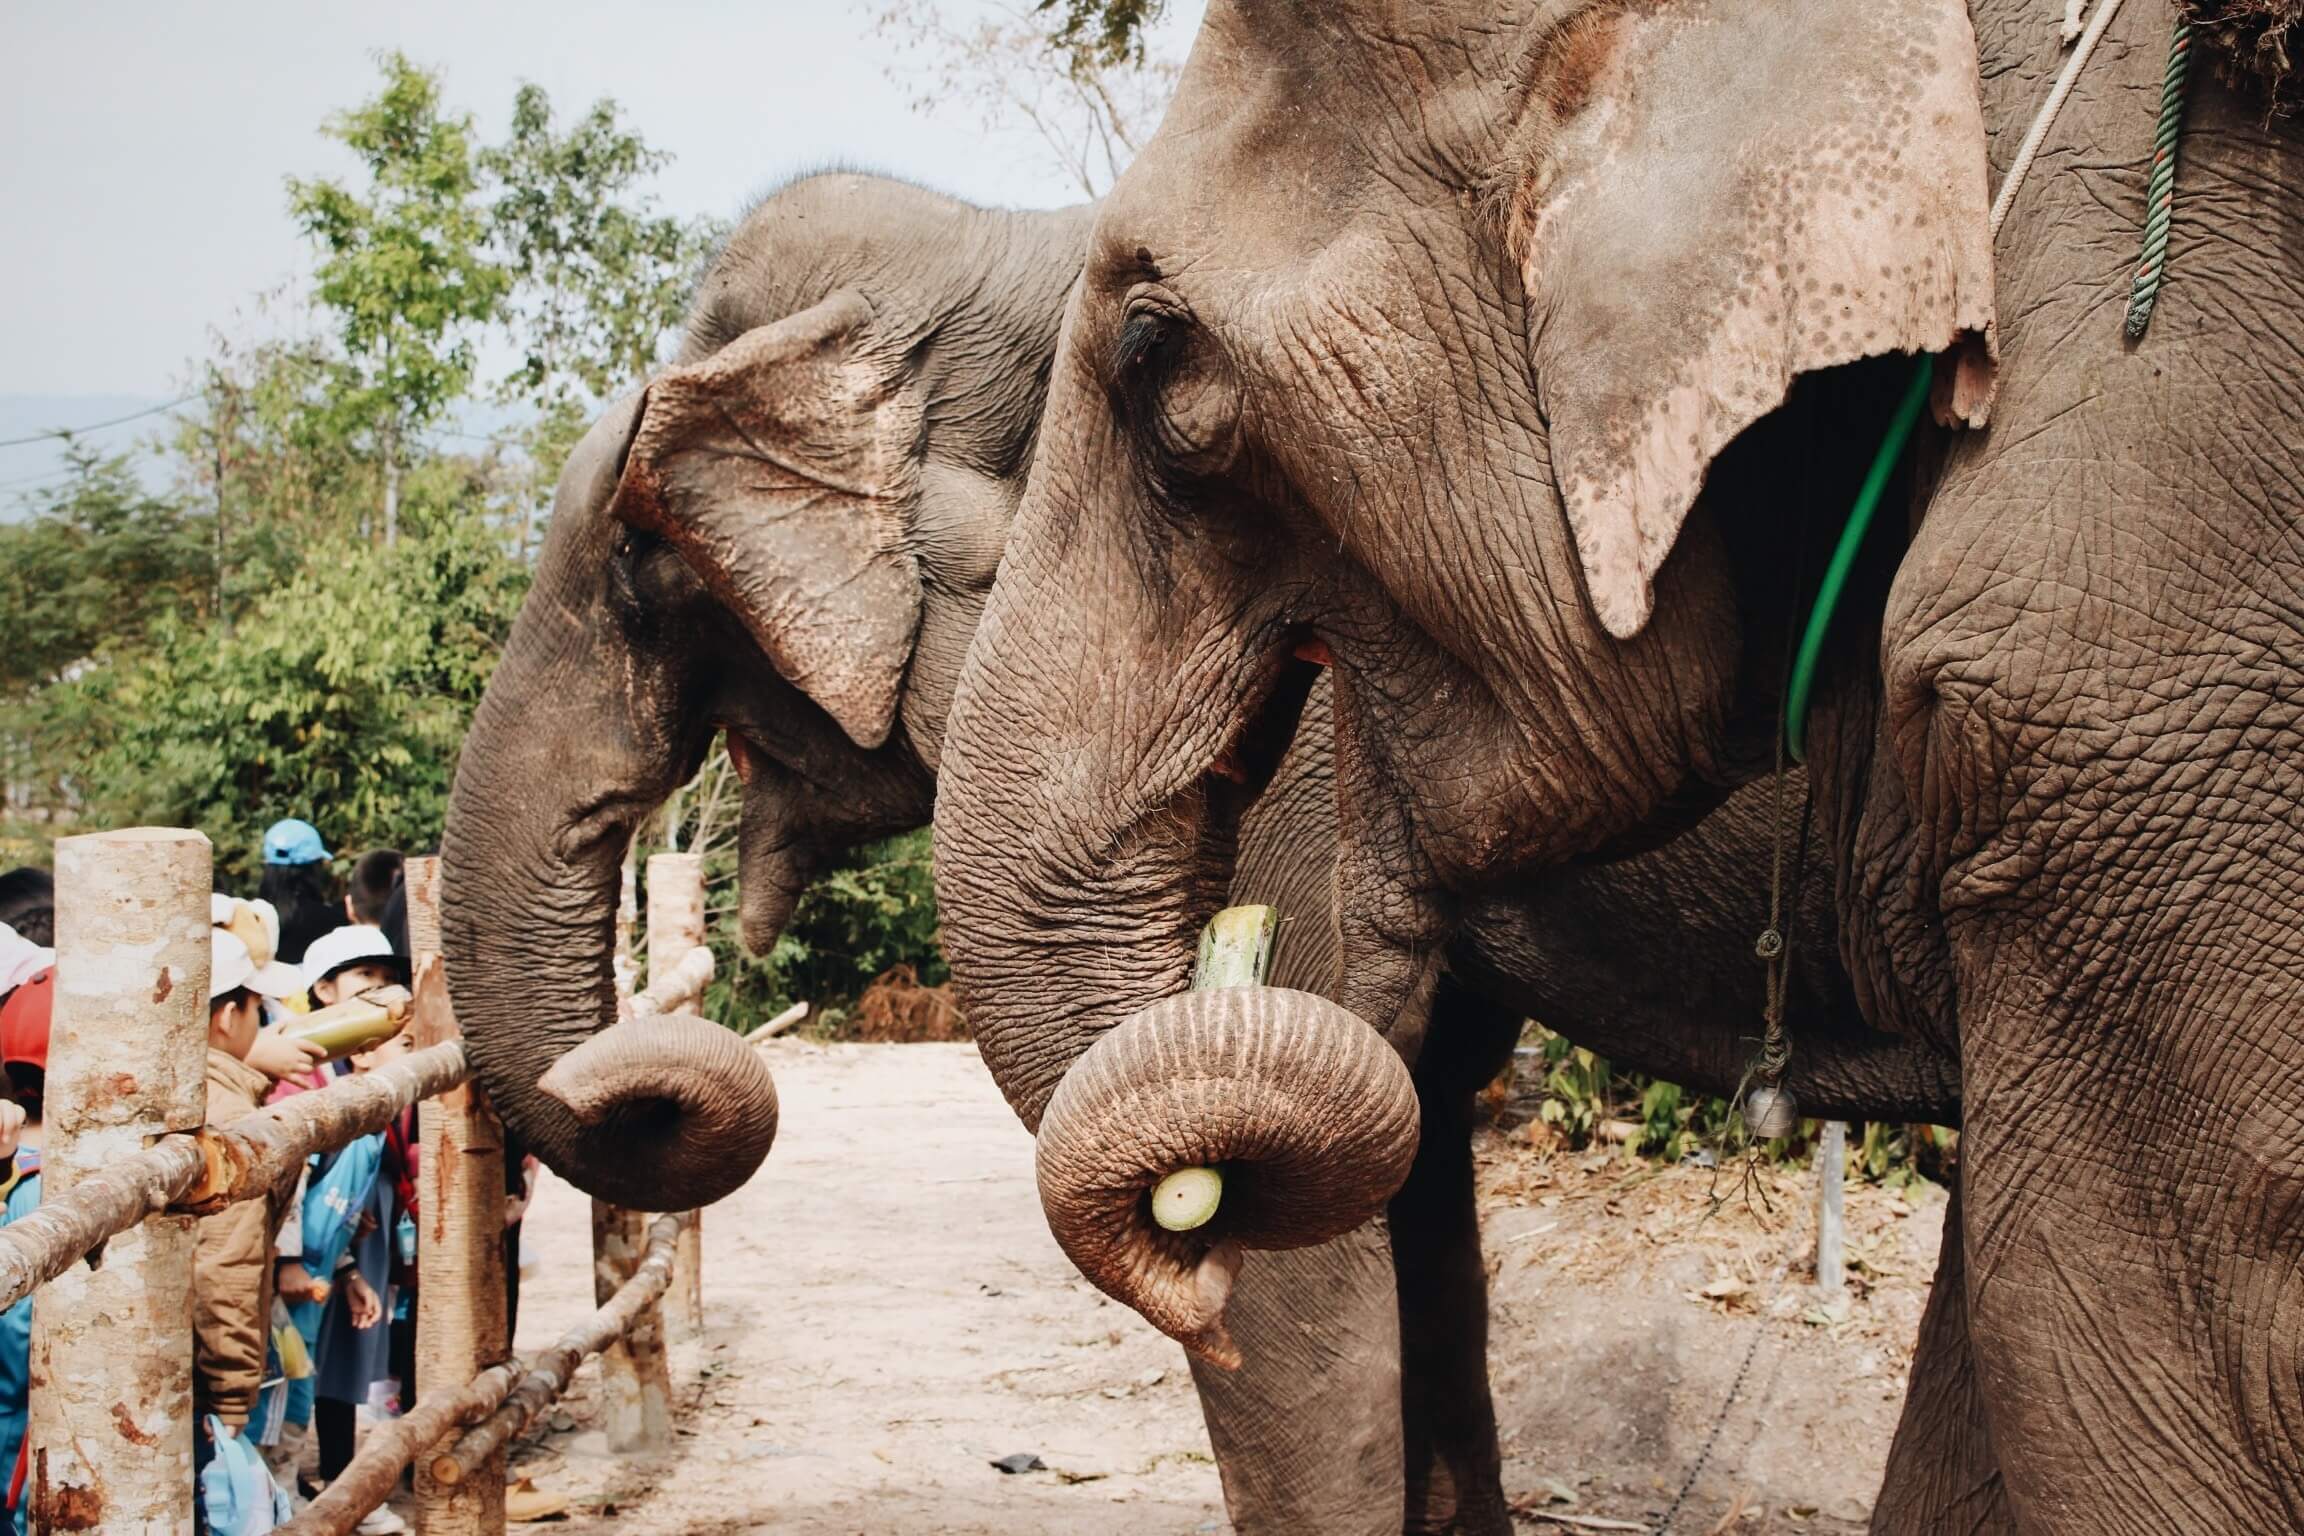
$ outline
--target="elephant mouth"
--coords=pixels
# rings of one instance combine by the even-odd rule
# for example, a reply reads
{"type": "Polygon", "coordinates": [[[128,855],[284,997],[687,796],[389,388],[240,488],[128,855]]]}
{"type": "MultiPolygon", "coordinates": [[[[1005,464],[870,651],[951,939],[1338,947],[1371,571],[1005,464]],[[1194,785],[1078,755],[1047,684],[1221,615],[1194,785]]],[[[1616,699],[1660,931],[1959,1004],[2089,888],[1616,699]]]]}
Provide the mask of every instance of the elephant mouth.
{"type": "Polygon", "coordinates": [[[1195,928],[1222,906],[1232,875],[1232,858],[1242,817],[1270,785],[1295,736],[1307,698],[1326,658],[1325,648],[1305,634],[1295,634],[1261,661],[1253,682],[1228,723],[1220,748],[1186,796],[1198,799],[1201,813],[1200,848],[1204,877],[1196,894],[1195,928]]]}

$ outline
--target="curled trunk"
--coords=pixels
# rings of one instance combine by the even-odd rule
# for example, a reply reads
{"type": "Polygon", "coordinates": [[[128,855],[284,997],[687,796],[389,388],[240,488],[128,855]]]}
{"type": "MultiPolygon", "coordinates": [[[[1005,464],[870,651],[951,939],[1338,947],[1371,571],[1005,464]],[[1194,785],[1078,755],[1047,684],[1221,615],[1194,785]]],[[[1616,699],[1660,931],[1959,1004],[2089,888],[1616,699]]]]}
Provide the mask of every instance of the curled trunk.
{"type": "Polygon", "coordinates": [[[680,1210],[711,1202],[743,1182],[764,1158],[775,1129],[767,1067],[731,1037],[649,1021],[645,1040],[615,1030],[557,1079],[566,1099],[539,1090],[539,1078],[616,1021],[612,958],[621,860],[635,828],[693,769],[710,737],[676,676],[640,660],[582,582],[608,560],[613,530],[596,513],[613,487],[634,419],[629,403],[596,422],[566,467],[538,583],[522,611],[462,751],[443,845],[442,940],[460,1027],[479,1076],[510,1130],[557,1172],[596,1197],[639,1210],[680,1210]]]}
{"type": "Polygon", "coordinates": [[[1241,987],[1172,996],[1133,1015],[1099,1039],[1060,1082],[1041,1119],[1036,1161],[1043,1208],[1060,1245],[1087,1277],[1203,1358],[1228,1367],[1241,1363],[1221,1315],[1243,1249],[1307,1247],[1347,1232],[1378,1213],[1406,1178],[1418,1143],[1418,1113],[1413,1081],[1396,1051],[1362,1021],[1316,995],[1277,988],[1241,987]],[[1151,1214],[1149,1192],[1171,1171],[1209,1165],[1223,1172],[1223,1195],[1213,1219],[1190,1232],[1164,1231],[1151,1214]]]}

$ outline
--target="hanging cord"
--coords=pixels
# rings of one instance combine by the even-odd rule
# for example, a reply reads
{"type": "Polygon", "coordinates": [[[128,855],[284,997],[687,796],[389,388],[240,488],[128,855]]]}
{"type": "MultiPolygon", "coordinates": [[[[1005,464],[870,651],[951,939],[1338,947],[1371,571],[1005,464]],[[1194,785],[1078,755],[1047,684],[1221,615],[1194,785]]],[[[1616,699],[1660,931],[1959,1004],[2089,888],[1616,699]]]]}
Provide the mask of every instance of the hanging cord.
{"type": "MultiPolygon", "coordinates": [[[[1996,237],[2034,160],[2076,80],[2120,5],[2122,0],[2101,0],[2027,132],[1992,205],[1989,222],[1990,235],[1996,237]]],[[[2067,8],[2066,33],[2077,14],[2076,5],[2067,8]]]]}
{"type": "MultiPolygon", "coordinates": [[[[1924,355],[1890,420],[1821,583],[1792,671],[1784,731],[1793,761],[1806,761],[1805,727],[1808,704],[1824,642],[1845,583],[1889,479],[1927,401],[1933,374],[1933,357],[1924,355]]],[[[2180,21],[2164,96],[2144,259],[2136,273],[2136,296],[2129,315],[2130,336],[2140,335],[2161,279],[2174,171],[2176,126],[2180,117],[2187,27],[2180,21]]],[[[2081,73],[2123,1],[2100,0],[2027,130],[1988,212],[1990,235],[1995,241],[2047,136],[2081,73]]],[[[2065,37],[2071,38],[2081,5],[2067,4],[2065,37]]]]}
{"type": "Polygon", "coordinates": [[[2148,326],[2163,279],[2172,212],[2173,188],[2190,53],[2190,25],[2180,12],[2173,31],[2165,72],[2152,169],[2148,185],[2144,237],[2125,322],[2125,333],[2130,340],[2141,339],[2148,326]]]}

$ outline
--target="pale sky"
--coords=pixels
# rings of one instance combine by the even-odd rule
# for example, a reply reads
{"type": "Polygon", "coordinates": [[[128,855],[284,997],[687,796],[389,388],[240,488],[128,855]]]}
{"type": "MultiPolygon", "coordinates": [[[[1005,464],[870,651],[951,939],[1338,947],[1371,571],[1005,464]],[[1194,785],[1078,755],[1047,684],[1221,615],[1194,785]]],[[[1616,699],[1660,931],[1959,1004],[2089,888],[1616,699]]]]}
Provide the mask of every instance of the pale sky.
{"type": "MultiPolygon", "coordinates": [[[[482,140],[498,138],[516,85],[530,79],[546,88],[561,119],[608,94],[651,144],[676,156],[657,184],[667,211],[731,216],[768,182],[832,162],[899,173],[980,202],[1047,207],[1078,200],[1077,191],[1023,135],[986,135],[965,106],[932,120],[909,110],[909,92],[884,74],[891,48],[872,33],[862,0],[616,0],[400,0],[388,5],[251,0],[79,3],[8,0],[0,6],[0,394],[168,397],[206,347],[209,326],[245,335],[263,328],[252,298],[308,271],[309,251],[283,211],[285,176],[348,173],[350,159],[316,133],[324,117],[374,92],[373,50],[396,48],[444,74],[447,102],[476,112],[482,140]]],[[[1179,57],[1204,0],[1173,0],[1162,32],[1179,57]]],[[[944,0],[953,19],[988,11],[993,0],[944,0]]]]}

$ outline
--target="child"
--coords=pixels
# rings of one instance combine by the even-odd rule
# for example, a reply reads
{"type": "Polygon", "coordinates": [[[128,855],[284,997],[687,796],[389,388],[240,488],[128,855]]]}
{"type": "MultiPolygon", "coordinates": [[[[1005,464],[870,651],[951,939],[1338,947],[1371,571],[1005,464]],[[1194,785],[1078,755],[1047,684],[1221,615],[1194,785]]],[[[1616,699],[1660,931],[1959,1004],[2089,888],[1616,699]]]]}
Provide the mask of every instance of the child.
{"type": "MultiPolygon", "coordinates": [[[[0,1210],[0,1226],[20,1219],[38,1207],[40,1196],[40,1113],[53,999],[53,968],[48,968],[16,988],[0,1006],[0,1068],[5,1068],[10,1098],[0,1104],[0,1157],[6,1157],[4,1210],[0,1210]]],[[[0,1314],[0,1478],[4,1478],[4,1517],[12,1530],[23,1526],[29,1374],[29,1345],[32,1299],[28,1295],[0,1314]]]]}
{"type": "MultiPolygon", "coordinates": [[[[246,1426],[264,1379],[272,1296],[272,1249],[290,1191],[284,1187],[200,1218],[194,1264],[194,1395],[196,1416],[214,1415],[227,1433],[239,1434],[246,1426]]],[[[299,983],[295,971],[275,961],[259,965],[240,936],[223,928],[212,928],[206,1113],[208,1124],[228,1123],[259,1109],[273,1081],[249,1060],[262,1037],[262,998],[283,996],[299,983]]],[[[268,1037],[260,1059],[308,1061],[315,1052],[309,1045],[268,1037]]]]}
{"type": "MultiPolygon", "coordinates": [[[[339,1160],[352,1161],[356,1152],[374,1158],[375,1173],[362,1190],[350,1190],[337,1178],[338,1160],[327,1162],[313,1177],[314,1191],[331,1190],[335,1199],[350,1199],[351,1234],[340,1259],[314,1252],[310,1238],[299,1268],[309,1274],[315,1261],[331,1271],[312,1278],[332,1281],[326,1302],[318,1308],[299,1308],[301,1322],[317,1313],[314,1354],[317,1368],[313,1422],[322,1482],[340,1475],[354,1453],[358,1407],[368,1399],[370,1386],[390,1375],[390,1279],[393,1245],[410,1175],[405,1138],[386,1133],[377,1148],[346,1148],[339,1160]]],[[[341,927],[315,940],[306,954],[304,971],[315,1007],[325,1007],[380,985],[408,982],[408,964],[373,925],[341,927]]],[[[386,1507],[367,1515],[355,1529],[366,1536],[405,1531],[406,1524],[386,1507]]],[[[355,1070],[372,1070],[405,1049],[397,1037],[353,1060],[355,1070]]],[[[307,1226],[319,1227],[308,1207],[307,1226]]]]}

